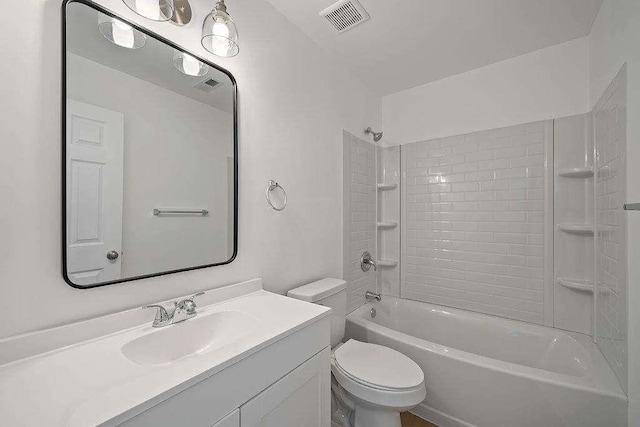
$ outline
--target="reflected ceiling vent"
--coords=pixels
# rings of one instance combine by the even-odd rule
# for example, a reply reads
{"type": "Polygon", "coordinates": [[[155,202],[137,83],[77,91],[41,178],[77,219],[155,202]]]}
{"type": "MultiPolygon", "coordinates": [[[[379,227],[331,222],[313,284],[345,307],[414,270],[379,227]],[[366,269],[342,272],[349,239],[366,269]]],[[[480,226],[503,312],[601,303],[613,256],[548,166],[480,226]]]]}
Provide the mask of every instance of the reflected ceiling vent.
{"type": "Polygon", "coordinates": [[[208,93],[212,91],[220,85],[221,85],[221,83],[213,79],[208,79],[199,83],[194,87],[205,93],[208,93]]]}
{"type": "Polygon", "coordinates": [[[370,19],[370,15],[365,10],[363,6],[356,0],[340,0],[327,8],[320,12],[320,16],[324,16],[333,26],[340,33],[347,31],[364,22],[370,19]]]}

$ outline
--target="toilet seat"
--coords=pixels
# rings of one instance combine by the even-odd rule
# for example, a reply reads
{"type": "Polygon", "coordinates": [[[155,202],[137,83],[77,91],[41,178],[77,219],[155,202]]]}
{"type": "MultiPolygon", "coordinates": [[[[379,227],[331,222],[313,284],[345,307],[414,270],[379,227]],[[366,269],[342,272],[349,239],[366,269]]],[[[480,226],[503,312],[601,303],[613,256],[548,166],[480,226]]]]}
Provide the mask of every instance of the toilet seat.
{"type": "Polygon", "coordinates": [[[374,344],[360,342],[355,340],[350,340],[335,350],[332,356],[332,371],[339,384],[348,392],[363,402],[388,407],[401,408],[411,408],[421,402],[426,397],[426,390],[424,382],[424,375],[420,367],[412,360],[403,354],[390,348],[374,344]]]}

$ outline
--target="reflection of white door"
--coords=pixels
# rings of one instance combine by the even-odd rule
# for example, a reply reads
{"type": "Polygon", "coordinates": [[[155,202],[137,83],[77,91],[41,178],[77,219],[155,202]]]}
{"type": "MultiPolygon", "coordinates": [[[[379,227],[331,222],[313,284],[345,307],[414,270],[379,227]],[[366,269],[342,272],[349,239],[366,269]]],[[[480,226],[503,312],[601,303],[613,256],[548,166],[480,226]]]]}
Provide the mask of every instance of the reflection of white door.
{"type": "MultiPolygon", "coordinates": [[[[124,133],[123,114],[76,101],[69,100],[67,104],[67,237],[67,271],[69,279],[75,284],[85,286],[121,278],[122,221],[123,203],[123,145],[124,133]],[[109,259],[106,254],[113,251],[118,254],[117,258],[109,259]]],[[[114,253],[109,257],[114,258],[114,253]]]]}

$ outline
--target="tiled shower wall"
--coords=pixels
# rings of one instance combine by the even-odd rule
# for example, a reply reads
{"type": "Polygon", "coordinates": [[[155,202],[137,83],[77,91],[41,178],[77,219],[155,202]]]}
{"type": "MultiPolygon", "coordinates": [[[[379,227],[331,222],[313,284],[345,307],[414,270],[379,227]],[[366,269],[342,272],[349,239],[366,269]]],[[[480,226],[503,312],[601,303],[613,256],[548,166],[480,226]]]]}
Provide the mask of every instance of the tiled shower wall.
{"type": "Polygon", "coordinates": [[[374,259],[377,259],[376,246],[376,200],[377,192],[376,169],[376,152],[380,148],[345,131],[343,135],[344,159],[343,179],[344,209],[344,257],[344,277],[347,282],[348,304],[348,312],[355,310],[366,302],[364,296],[367,290],[377,292],[376,272],[372,268],[367,272],[363,272],[360,266],[360,259],[364,251],[369,251],[374,259]]]}
{"type": "Polygon", "coordinates": [[[551,284],[552,243],[551,190],[552,125],[550,121],[529,124],[448,138],[402,145],[402,232],[401,297],[461,308],[541,324],[552,324],[552,288],[544,283],[551,284]]]}
{"type": "Polygon", "coordinates": [[[594,110],[596,158],[596,264],[596,280],[598,292],[596,296],[596,341],[618,378],[624,390],[627,391],[627,280],[626,276],[627,266],[626,218],[622,206],[626,198],[626,69],[623,68],[604,94],[594,110]]]}

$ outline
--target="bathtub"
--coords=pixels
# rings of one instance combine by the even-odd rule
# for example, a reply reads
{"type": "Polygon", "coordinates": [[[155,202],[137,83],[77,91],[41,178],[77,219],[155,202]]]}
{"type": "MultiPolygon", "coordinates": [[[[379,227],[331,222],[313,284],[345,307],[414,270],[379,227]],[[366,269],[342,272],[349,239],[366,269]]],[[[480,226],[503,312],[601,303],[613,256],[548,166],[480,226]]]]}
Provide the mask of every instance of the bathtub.
{"type": "Polygon", "coordinates": [[[459,426],[502,427],[621,427],[626,425],[627,399],[611,369],[590,337],[536,325],[414,301],[385,296],[382,301],[369,303],[347,315],[346,337],[387,346],[404,353],[420,365],[424,372],[427,389],[427,398],[412,412],[442,427],[459,426]],[[371,308],[377,312],[372,319],[371,308]]]}

